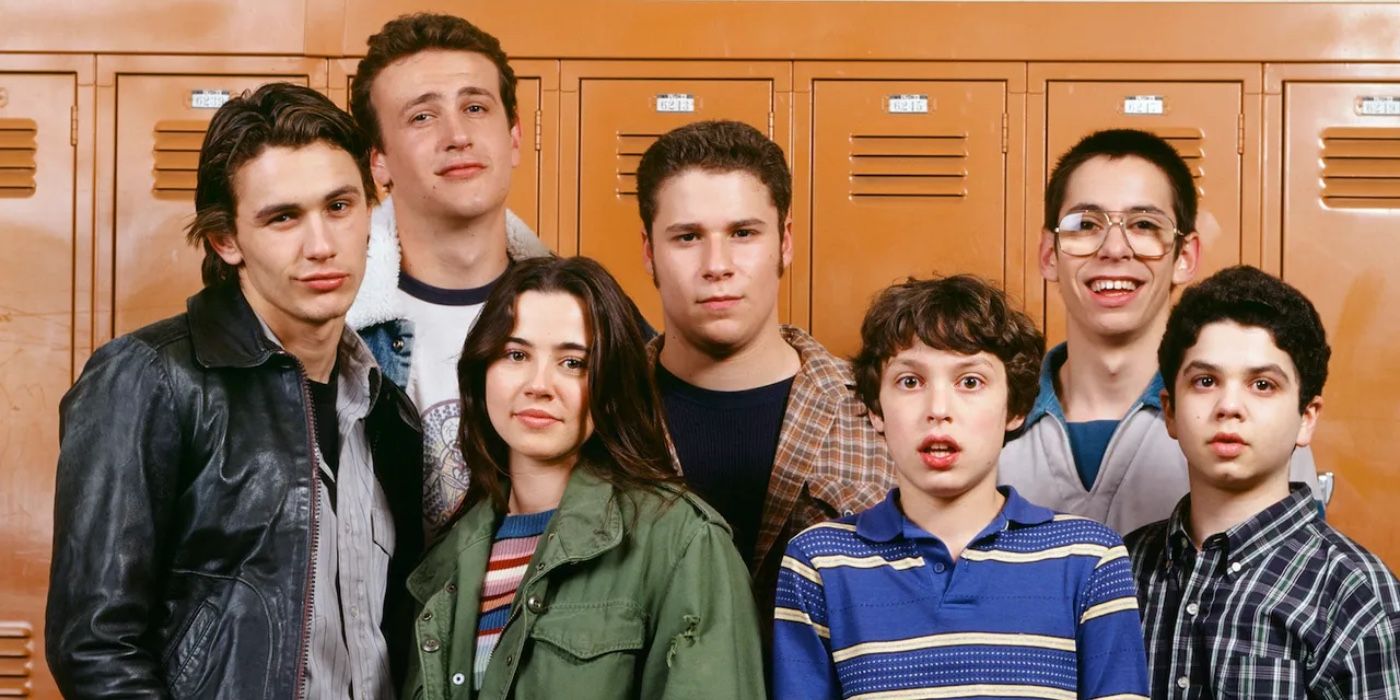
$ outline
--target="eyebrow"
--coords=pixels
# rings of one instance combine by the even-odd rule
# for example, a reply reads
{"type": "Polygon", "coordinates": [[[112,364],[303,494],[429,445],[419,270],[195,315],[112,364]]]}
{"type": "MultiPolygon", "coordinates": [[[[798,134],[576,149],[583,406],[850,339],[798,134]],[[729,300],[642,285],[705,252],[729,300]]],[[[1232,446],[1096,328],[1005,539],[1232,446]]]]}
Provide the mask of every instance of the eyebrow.
{"type": "MultiPolygon", "coordinates": [[[[262,222],[283,213],[293,213],[303,211],[303,207],[299,204],[291,202],[282,202],[265,206],[255,212],[253,216],[254,221],[262,222]]],[[[350,195],[359,196],[359,191],[356,186],[347,184],[333,190],[322,197],[322,202],[329,202],[350,195]]]]}
{"type": "MultiPolygon", "coordinates": [[[[958,360],[954,366],[956,370],[961,371],[976,367],[990,370],[994,367],[986,358],[978,356],[958,360]]],[[[924,369],[927,364],[906,358],[896,357],[889,362],[887,368],[893,368],[897,366],[915,369],[924,369]]]]}
{"type": "MultiPolygon", "coordinates": [[[[436,91],[430,91],[421,94],[406,104],[401,111],[401,114],[421,105],[436,100],[443,99],[443,93],[436,91]]],[[[457,91],[456,96],[460,97],[469,96],[484,96],[496,100],[495,94],[486,88],[475,86],[465,86],[457,91]]]]}
{"type": "MultiPolygon", "coordinates": [[[[565,350],[573,350],[585,353],[588,353],[588,348],[582,344],[570,342],[556,344],[555,348],[565,350]]],[[[530,348],[537,347],[532,343],[522,338],[511,336],[506,339],[506,344],[515,344],[530,348]]]]}
{"type": "MultiPolygon", "coordinates": [[[[681,222],[666,227],[665,231],[671,233],[686,233],[703,231],[704,227],[699,222],[681,222]]],[[[744,228],[753,228],[762,226],[765,224],[764,220],[757,218],[748,218],[729,222],[725,226],[725,230],[734,230],[744,228]]]]}
{"type": "MultiPolygon", "coordinates": [[[[1067,213],[1079,212],[1088,210],[1109,211],[1113,211],[1098,204],[1089,202],[1079,202],[1071,206],[1067,211],[1067,213]]],[[[1134,212],[1149,212],[1163,214],[1170,213],[1152,204],[1139,204],[1121,211],[1134,212]]]]}
{"type": "MultiPolygon", "coordinates": [[[[1290,378],[1289,374],[1279,365],[1275,363],[1270,363],[1263,365],[1253,366],[1245,368],[1245,373],[1250,375],[1265,374],[1276,374],[1286,379],[1290,378]]],[[[1222,375],[1223,369],[1216,365],[1200,360],[1193,360],[1183,367],[1181,371],[1198,370],[1222,375]]]]}

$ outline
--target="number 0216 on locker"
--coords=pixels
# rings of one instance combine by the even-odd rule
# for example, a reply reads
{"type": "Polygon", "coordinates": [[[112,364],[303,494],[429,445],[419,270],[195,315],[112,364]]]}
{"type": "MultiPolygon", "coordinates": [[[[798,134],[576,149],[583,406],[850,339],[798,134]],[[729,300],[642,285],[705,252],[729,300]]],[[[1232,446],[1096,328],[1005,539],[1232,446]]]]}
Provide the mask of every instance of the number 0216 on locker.
{"type": "Polygon", "coordinates": [[[656,94],[655,103],[655,110],[659,113],[693,113],[695,109],[695,99],[693,95],[677,93],[656,94]]]}
{"type": "Polygon", "coordinates": [[[929,100],[927,95],[919,94],[899,94],[887,96],[887,112],[893,114],[927,114],[929,110],[929,100]]]}

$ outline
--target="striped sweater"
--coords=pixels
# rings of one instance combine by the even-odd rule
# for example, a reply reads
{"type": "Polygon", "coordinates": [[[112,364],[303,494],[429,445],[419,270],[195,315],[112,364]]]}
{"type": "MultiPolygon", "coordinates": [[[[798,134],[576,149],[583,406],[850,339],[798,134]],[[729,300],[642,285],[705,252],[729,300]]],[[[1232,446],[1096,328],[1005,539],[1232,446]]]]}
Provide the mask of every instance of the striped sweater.
{"type": "Polygon", "coordinates": [[[478,619],[477,639],[473,670],[473,689],[480,689],[493,651],[509,618],[512,603],[540,539],[556,510],[550,510],[537,513],[505,516],[493,539],[483,586],[478,619]]]}
{"type": "Polygon", "coordinates": [[[774,692],[779,700],[992,697],[1043,698],[1145,698],[1148,690],[1143,643],[1130,564],[1119,536],[1106,526],[1080,517],[1059,515],[1023,500],[1011,487],[1000,487],[1007,498],[1003,509],[954,562],[941,542],[905,519],[898,505],[898,489],[869,511],[807,529],[790,542],[779,577],[774,640],[774,692]]]}

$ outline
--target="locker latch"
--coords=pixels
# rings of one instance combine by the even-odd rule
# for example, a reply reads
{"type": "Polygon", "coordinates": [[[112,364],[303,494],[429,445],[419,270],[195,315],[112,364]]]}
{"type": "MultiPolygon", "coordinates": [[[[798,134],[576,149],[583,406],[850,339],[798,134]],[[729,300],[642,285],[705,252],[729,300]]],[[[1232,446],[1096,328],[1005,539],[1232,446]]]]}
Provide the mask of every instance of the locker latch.
{"type": "Polygon", "coordinates": [[[538,152],[542,150],[542,110],[537,109],[535,115],[535,150],[538,152]]]}
{"type": "Polygon", "coordinates": [[[1242,112],[1238,117],[1237,146],[1237,154],[1244,154],[1245,150],[1245,117],[1242,112]]]}
{"type": "Polygon", "coordinates": [[[1009,151],[1009,116],[1006,112],[1001,115],[1001,152],[1006,155],[1009,151]]]}
{"type": "Polygon", "coordinates": [[[75,147],[78,143],[78,110],[76,105],[72,105],[70,108],[70,145],[75,147]]]}

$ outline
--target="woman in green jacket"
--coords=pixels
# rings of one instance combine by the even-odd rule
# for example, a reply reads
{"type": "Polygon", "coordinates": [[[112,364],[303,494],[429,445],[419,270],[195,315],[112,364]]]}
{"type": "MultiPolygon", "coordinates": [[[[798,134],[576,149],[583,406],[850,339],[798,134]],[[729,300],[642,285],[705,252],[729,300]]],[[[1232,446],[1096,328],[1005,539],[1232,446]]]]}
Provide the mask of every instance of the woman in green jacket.
{"type": "Polygon", "coordinates": [[[764,692],[758,620],[745,569],[721,516],[683,488],[671,464],[658,401],[649,381],[642,334],[633,305],[602,266],[586,258],[541,258],[515,263],[494,286],[466,343],[458,367],[462,403],[461,444],[470,471],[468,495],[450,530],[409,578],[409,589],[421,605],[416,622],[416,660],[406,690],[407,698],[763,698],[764,692]]]}

